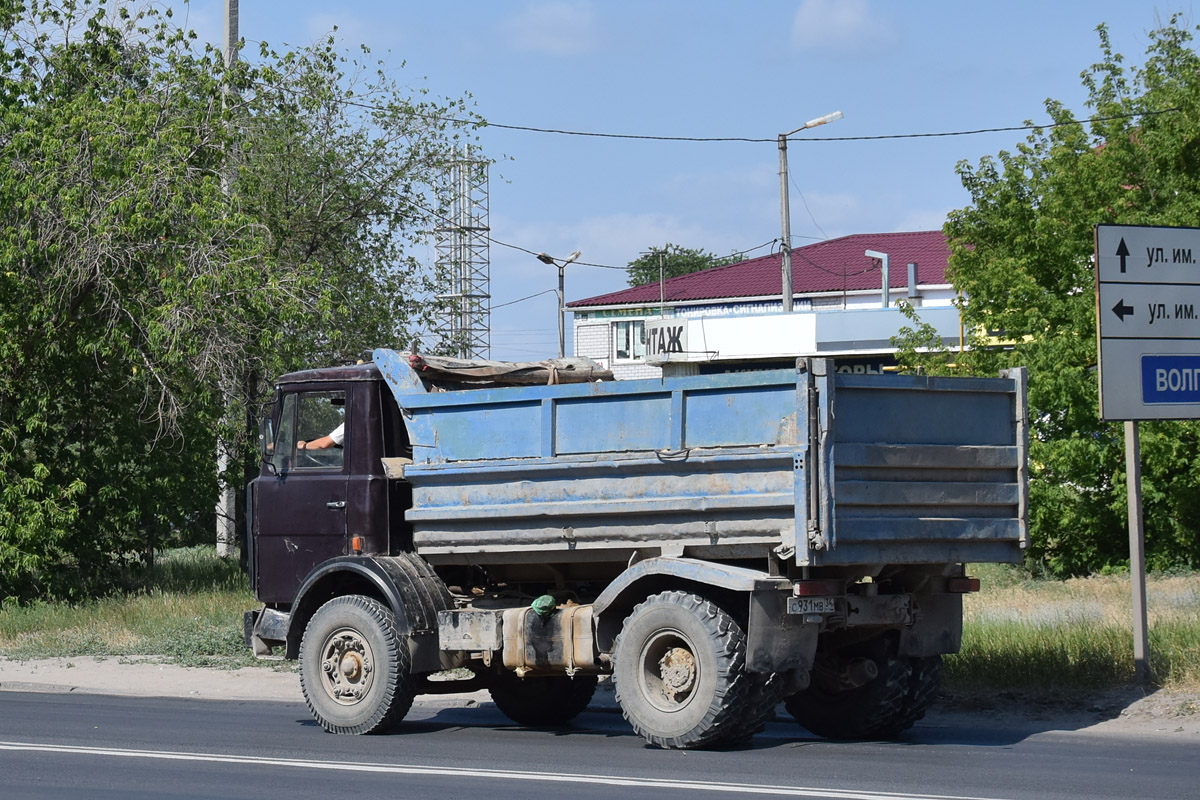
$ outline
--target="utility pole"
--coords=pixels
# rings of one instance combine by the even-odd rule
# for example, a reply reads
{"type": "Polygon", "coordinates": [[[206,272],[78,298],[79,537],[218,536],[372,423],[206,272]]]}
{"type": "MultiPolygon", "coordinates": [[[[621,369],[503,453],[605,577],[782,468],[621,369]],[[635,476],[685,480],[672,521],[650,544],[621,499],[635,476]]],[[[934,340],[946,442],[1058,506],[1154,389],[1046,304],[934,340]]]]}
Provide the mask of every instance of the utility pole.
{"type": "Polygon", "coordinates": [[[561,359],[565,357],[565,273],[566,263],[561,263],[557,265],[558,271],[558,286],[557,290],[558,304],[558,357],[561,359]]]}
{"type": "MultiPolygon", "coordinates": [[[[231,465],[230,443],[225,441],[223,429],[218,435],[217,449],[218,497],[216,508],[216,550],[220,557],[234,557],[237,552],[237,536],[236,489],[226,475],[231,465]]],[[[226,108],[229,91],[228,75],[238,56],[238,0],[225,0],[225,8],[222,45],[225,69],[221,86],[222,108],[226,108]]],[[[221,377],[221,387],[222,400],[226,406],[225,421],[230,428],[235,418],[230,409],[234,394],[234,386],[232,376],[221,377]]],[[[228,197],[232,184],[230,159],[228,152],[221,170],[221,189],[228,197]]]]}
{"type": "Polygon", "coordinates": [[[226,75],[223,81],[222,91],[223,101],[229,91],[227,76],[232,66],[238,59],[239,27],[239,0],[225,0],[225,8],[223,29],[222,48],[226,75]]]}
{"type": "Polygon", "coordinates": [[[536,258],[543,263],[557,267],[558,273],[558,285],[557,289],[558,311],[558,357],[561,359],[565,357],[565,267],[575,261],[581,256],[581,251],[575,250],[567,259],[560,261],[544,252],[536,254],[536,258]]]}
{"type": "Polygon", "coordinates": [[[793,309],[793,295],[790,242],[791,238],[788,181],[787,141],[788,137],[803,130],[838,120],[844,117],[842,111],[837,111],[809,121],[801,127],[787,133],[780,133],[777,138],[780,164],[779,168],[782,233],[782,257],[781,268],[782,290],[782,311],[789,314],[793,309]]]}
{"type": "Polygon", "coordinates": [[[664,270],[664,254],[660,251],[659,256],[660,290],[660,317],[665,317],[665,293],[664,270]]]}

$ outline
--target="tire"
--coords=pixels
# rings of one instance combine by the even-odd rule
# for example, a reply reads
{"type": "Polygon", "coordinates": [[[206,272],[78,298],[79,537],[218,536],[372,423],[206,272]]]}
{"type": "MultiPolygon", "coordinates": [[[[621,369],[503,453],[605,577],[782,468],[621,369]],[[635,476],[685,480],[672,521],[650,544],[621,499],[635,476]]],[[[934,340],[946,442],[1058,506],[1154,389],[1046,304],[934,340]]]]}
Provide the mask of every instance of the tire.
{"type": "Polygon", "coordinates": [[[515,723],[529,727],[558,727],[564,725],[584,711],[591,700],[597,685],[597,677],[581,675],[573,678],[564,676],[547,676],[520,678],[513,672],[506,670],[492,678],[488,689],[497,708],[515,723]]]}
{"type": "Polygon", "coordinates": [[[332,599],[319,608],[306,627],[299,653],[301,687],[307,704],[314,717],[326,731],[342,734],[364,734],[385,732],[403,719],[413,703],[415,691],[410,671],[411,658],[406,639],[399,632],[394,614],[385,604],[367,596],[350,595],[332,599]]]}
{"type": "Polygon", "coordinates": [[[720,738],[720,744],[727,746],[739,746],[748,744],[756,733],[762,731],[778,704],[783,701],[786,689],[785,676],[779,673],[773,673],[768,675],[756,675],[752,676],[744,713],[741,718],[734,721],[729,728],[720,738]]]}
{"type": "MultiPolygon", "coordinates": [[[[910,666],[907,660],[892,655],[884,643],[880,642],[857,654],[874,660],[878,671],[876,677],[865,684],[851,689],[839,689],[822,680],[820,671],[815,672],[812,686],[784,700],[788,711],[799,723],[813,733],[826,738],[850,740],[893,737],[898,732],[897,721],[901,718],[910,683],[910,666]]],[[[823,657],[835,661],[851,654],[823,657]]]]}
{"type": "Polygon", "coordinates": [[[716,743],[745,713],[752,680],[745,672],[745,634],[740,625],[716,604],[694,594],[672,590],[651,597],[633,609],[615,642],[613,678],[616,698],[628,723],[650,744],[667,749],[691,749],[716,743]]]}
{"type": "Polygon", "coordinates": [[[942,668],[942,656],[937,655],[929,657],[909,658],[910,673],[908,689],[900,711],[892,726],[893,735],[907,729],[924,717],[925,713],[935,702],[941,686],[942,668]]]}

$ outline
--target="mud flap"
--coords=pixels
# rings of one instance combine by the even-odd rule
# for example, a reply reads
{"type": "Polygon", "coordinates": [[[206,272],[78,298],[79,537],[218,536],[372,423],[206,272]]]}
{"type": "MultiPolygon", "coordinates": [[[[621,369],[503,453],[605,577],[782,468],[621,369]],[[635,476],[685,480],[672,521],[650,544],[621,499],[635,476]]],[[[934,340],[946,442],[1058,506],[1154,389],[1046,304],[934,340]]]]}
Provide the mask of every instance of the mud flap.
{"type": "Polygon", "coordinates": [[[923,657],[959,653],[962,641],[962,595],[953,593],[912,594],[913,624],[901,629],[897,654],[904,657],[923,657]]]}
{"type": "Polygon", "coordinates": [[[796,671],[806,674],[812,669],[821,623],[805,622],[805,614],[788,614],[787,601],[791,593],[781,590],[760,590],[751,593],[747,642],[746,667],[749,672],[770,673],[796,671]]]}

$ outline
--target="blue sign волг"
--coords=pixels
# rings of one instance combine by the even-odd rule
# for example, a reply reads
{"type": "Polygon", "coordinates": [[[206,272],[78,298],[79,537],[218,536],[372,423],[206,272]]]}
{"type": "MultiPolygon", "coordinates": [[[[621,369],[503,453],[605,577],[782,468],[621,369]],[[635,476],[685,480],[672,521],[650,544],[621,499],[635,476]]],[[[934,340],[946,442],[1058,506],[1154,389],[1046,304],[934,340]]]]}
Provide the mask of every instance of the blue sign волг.
{"type": "Polygon", "coordinates": [[[1142,399],[1145,404],[1200,403],[1200,355],[1173,355],[1143,355],[1141,359],[1142,399]]]}

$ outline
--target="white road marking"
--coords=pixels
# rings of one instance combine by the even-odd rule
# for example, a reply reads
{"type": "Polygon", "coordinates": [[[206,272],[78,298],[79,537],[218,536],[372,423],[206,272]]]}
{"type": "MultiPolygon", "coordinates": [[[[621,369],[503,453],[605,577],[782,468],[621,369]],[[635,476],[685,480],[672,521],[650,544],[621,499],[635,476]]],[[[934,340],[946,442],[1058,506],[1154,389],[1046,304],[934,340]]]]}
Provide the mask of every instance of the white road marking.
{"type": "Polygon", "coordinates": [[[868,791],[810,787],[797,787],[563,773],[554,773],[370,763],[338,762],[201,753],[72,746],[0,741],[0,751],[53,753],[120,758],[280,767],[347,772],[412,775],[613,786],[809,798],[834,798],[838,800],[1003,800],[998,798],[868,791]]]}

